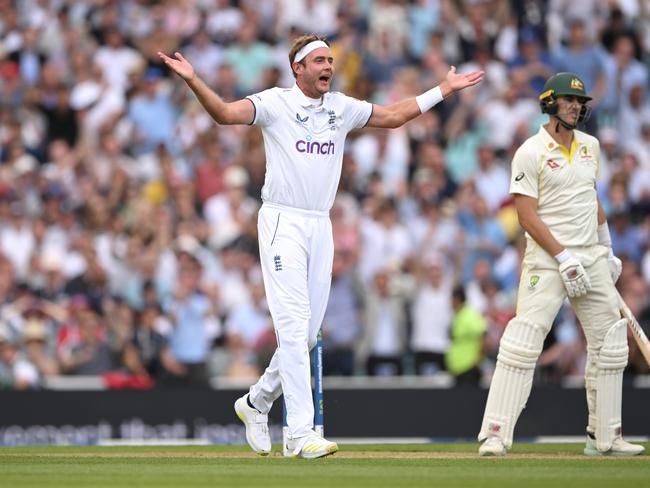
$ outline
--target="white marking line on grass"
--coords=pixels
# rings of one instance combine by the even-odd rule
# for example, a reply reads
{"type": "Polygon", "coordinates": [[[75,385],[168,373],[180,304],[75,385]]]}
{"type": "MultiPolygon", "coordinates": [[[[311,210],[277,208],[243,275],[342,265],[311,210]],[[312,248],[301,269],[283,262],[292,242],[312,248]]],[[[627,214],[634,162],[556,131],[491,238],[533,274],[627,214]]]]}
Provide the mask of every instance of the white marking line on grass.
{"type": "MultiPolygon", "coordinates": [[[[580,443],[585,442],[586,436],[540,436],[534,438],[531,442],[544,444],[545,443],[580,443]]],[[[650,442],[650,436],[624,436],[625,440],[629,442],[650,442]]]]}
{"type": "Polygon", "coordinates": [[[331,438],[332,441],[342,444],[428,444],[432,442],[432,438],[422,437],[356,437],[352,438],[348,437],[339,437],[337,438],[331,438]]]}
{"type": "MultiPolygon", "coordinates": [[[[467,459],[484,460],[495,462],[505,462],[509,459],[520,460],[578,460],[606,462],[611,461],[636,459],[640,462],[647,462],[647,456],[625,457],[604,456],[599,458],[570,453],[509,453],[503,457],[481,457],[475,452],[453,452],[393,451],[348,451],[342,450],[326,458],[329,459],[416,459],[449,460],[467,459]]],[[[16,452],[4,453],[0,452],[0,459],[20,458],[63,459],[144,459],[258,459],[262,461],[270,459],[281,459],[287,462],[297,462],[284,457],[281,452],[273,452],[269,457],[261,457],[252,452],[247,453],[241,452],[113,452],[103,452],[91,453],[87,452],[75,453],[22,453],[16,452]]]]}
{"type": "Polygon", "coordinates": [[[195,446],[214,445],[206,439],[105,439],[100,441],[96,444],[99,446],[111,446],[109,447],[118,446],[195,446]]]}

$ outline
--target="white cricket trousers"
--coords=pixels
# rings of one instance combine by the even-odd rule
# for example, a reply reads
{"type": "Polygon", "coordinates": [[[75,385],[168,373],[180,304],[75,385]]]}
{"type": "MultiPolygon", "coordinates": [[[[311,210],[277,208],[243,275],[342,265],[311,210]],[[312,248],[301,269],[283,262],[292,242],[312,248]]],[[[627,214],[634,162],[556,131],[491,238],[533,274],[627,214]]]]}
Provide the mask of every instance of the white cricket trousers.
{"type": "Polygon", "coordinates": [[[269,365],[257,383],[251,387],[249,397],[252,404],[263,413],[268,413],[274,401],[283,393],[287,412],[288,435],[290,439],[303,437],[313,430],[314,410],[311,387],[311,369],[309,351],[314,347],[329,297],[333,256],[333,239],[329,212],[316,212],[263,203],[258,216],[258,231],[261,265],[267,301],[273,321],[278,345],[269,365]]]}

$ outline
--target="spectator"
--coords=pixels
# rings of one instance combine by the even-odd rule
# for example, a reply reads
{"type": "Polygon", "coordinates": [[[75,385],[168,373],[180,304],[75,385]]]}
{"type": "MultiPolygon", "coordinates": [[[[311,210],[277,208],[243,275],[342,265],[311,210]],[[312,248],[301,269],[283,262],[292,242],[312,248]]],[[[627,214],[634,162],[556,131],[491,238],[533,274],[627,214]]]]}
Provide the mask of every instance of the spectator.
{"type": "Polygon", "coordinates": [[[605,71],[607,87],[607,91],[601,102],[601,110],[605,112],[600,116],[605,118],[604,123],[614,126],[612,122],[617,120],[621,107],[629,101],[632,88],[636,86],[647,86],[648,80],[648,73],[642,64],[635,57],[634,39],[630,36],[625,35],[618,38],[614,44],[612,54],[605,59],[605,71]]]}
{"type": "Polygon", "coordinates": [[[269,45],[263,42],[257,40],[257,27],[252,21],[246,21],[238,32],[237,41],[230,45],[225,51],[225,62],[234,69],[238,83],[246,93],[250,93],[259,88],[258,82],[264,69],[268,67],[272,58],[271,50],[269,45]]]}
{"type": "Polygon", "coordinates": [[[605,93],[606,84],[605,75],[605,51],[593,42],[593,37],[587,30],[587,22],[581,15],[567,19],[569,31],[566,47],[559,47],[557,51],[553,53],[553,65],[556,72],[572,72],[578,75],[585,84],[585,89],[594,99],[592,105],[597,106],[599,101],[605,93]]]}
{"type": "Polygon", "coordinates": [[[451,300],[451,288],[452,278],[444,275],[444,270],[441,258],[428,258],[422,263],[418,275],[417,287],[411,308],[412,322],[413,326],[410,336],[410,348],[414,353],[416,375],[426,375],[445,370],[445,353],[450,346],[449,335],[452,315],[451,300]]]}
{"type": "Polygon", "coordinates": [[[224,192],[213,196],[206,200],[203,211],[205,218],[210,226],[210,241],[213,246],[220,248],[242,235],[244,228],[243,224],[251,219],[257,211],[258,203],[246,194],[246,188],[249,182],[249,178],[245,169],[240,166],[231,166],[223,172],[224,192]]]}
{"type": "Polygon", "coordinates": [[[180,269],[177,286],[173,299],[166,307],[166,311],[172,319],[173,329],[169,339],[170,348],[175,363],[170,369],[172,376],[166,379],[167,385],[205,386],[208,380],[207,375],[206,365],[211,339],[208,327],[208,320],[215,320],[214,310],[208,299],[199,289],[200,265],[196,259],[192,259],[180,269]]]}
{"type": "Polygon", "coordinates": [[[80,375],[98,375],[110,372],[116,369],[119,365],[118,351],[113,351],[108,342],[105,328],[101,324],[99,318],[93,309],[87,308],[79,313],[78,321],[77,337],[61,350],[60,358],[61,369],[65,374],[80,375]]]}
{"type": "Polygon", "coordinates": [[[541,92],[546,80],[554,73],[551,63],[551,58],[547,51],[543,50],[536,33],[531,28],[524,28],[519,33],[519,49],[520,55],[516,56],[509,65],[511,76],[518,82],[522,83],[525,88],[527,96],[533,97],[541,92]]]}
{"type": "Polygon", "coordinates": [[[361,334],[362,293],[361,286],[354,272],[354,256],[350,250],[339,249],[335,251],[332,270],[332,282],[328,304],[326,309],[322,327],[323,341],[323,374],[327,375],[350,376],[354,374],[355,354],[354,347],[361,334]]]}
{"type": "Polygon", "coordinates": [[[242,11],[234,6],[230,0],[217,0],[213,8],[209,11],[206,22],[206,29],[212,39],[223,45],[227,45],[234,41],[238,32],[241,30],[245,19],[242,11]]]}
{"type": "MultiPolygon", "coordinates": [[[[378,134],[368,130],[351,135],[346,146],[340,192],[331,214],[336,256],[331,300],[323,326],[327,372],[345,374],[364,371],[371,348],[398,358],[403,372],[411,373],[409,357],[446,352],[442,336],[429,336],[425,311],[454,285],[465,284],[470,304],[478,303],[488,327],[485,350],[488,360],[515,305],[523,238],[503,190],[511,175],[498,169],[542,122],[535,86],[538,68],[548,69],[547,46],[554,71],[577,71],[592,96],[593,115],[584,130],[601,139],[601,164],[597,190],[609,219],[615,251],[626,254],[621,289],[638,314],[650,308],[648,289],[637,285],[640,278],[650,284],[649,219],[650,123],[647,92],[649,46],[644,11],[634,2],[573,1],[484,2],[312,0],[267,2],[204,0],[197,2],[3,2],[0,35],[0,191],[0,317],[9,327],[17,364],[31,364],[28,385],[41,385],[54,372],[66,374],[58,360],[74,349],[94,351],[89,364],[101,364],[107,346],[112,367],[149,372],[159,386],[192,384],[190,376],[205,384],[205,374],[244,378],[256,369],[248,343],[224,337],[219,323],[234,324],[241,311],[262,310],[251,288],[259,272],[255,215],[266,167],[261,131],[254,127],[215,126],[210,117],[170,74],[155,53],[181,50],[226,101],[236,100],[266,85],[290,86],[294,79],[285,57],[289,41],[309,30],[330,35],[339,89],[374,102],[407,98],[437,84],[452,63],[461,70],[484,69],[487,77],[479,86],[434,108],[400,130],[378,134]],[[380,327],[360,313],[400,303],[407,309],[389,316],[388,324],[408,324],[402,328],[380,327]],[[175,300],[174,291],[196,261],[195,291],[185,300],[175,300]],[[99,346],[82,346],[82,323],[93,313],[99,346]],[[390,267],[388,295],[382,298],[373,277],[390,267]],[[180,322],[154,309],[159,303],[185,314],[180,322]],[[388,351],[380,333],[393,330],[399,339],[388,351]],[[46,313],[26,304],[37,296],[47,300],[46,313]],[[442,274],[440,287],[433,287],[435,272],[442,274]]],[[[581,370],[580,357],[570,359],[566,347],[575,339],[567,326],[548,350],[549,374],[538,377],[560,382],[581,370]]],[[[629,378],[646,372],[631,342],[629,378]]],[[[264,355],[275,338],[262,336],[252,355],[264,355]]],[[[434,369],[416,360],[420,373],[434,369]]]]}
{"type": "Polygon", "coordinates": [[[0,324],[0,387],[12,389],[23,390],[37,387],[39,382],[38,372],[34,365],[24,358],[19,349],[18,339],[14,336],[5,324],[0,324]]]}
{"type": "Polygon", "coordinates": [[[522,81],[512,79],[494,92],[494,97],[478,108],[478,115],[481,127],[490,133],[490,145],[501,155],[510,155],[514,143],[521,138],[523,134],[528,134],[531,121],[539,121],[539,104],[537,100],[523,96],[522,81]]]}
{"type": "Polygon", "coordinates": [[[426,0],[416,0],[409,5],[407,13],[409,18],[408,38],[409,54],[413,59],[420,60],[424,53],[430,34],[437,28],[441,22],[441,5],[437,2],[430,2],[426,0]]]}
{"type": "Polygon", "coordinates": [[[95,53],[93,61],[101,70],[103,75],[103,79],[110,85],[124,92],[129,88],[129,75],[137,71],[142,69],[144,61],[141,55],[134,49],[128,46],[124,43],[124,39],[120,31],[114,28],[110,28],[104,34],[104,43],[95,53]]]}
{"type": "Polygon", "coordinates": [[[485,259],[492,267],[505,245],[505,237],[502,229],[497,221],[489,212],[488,208],[484,199],[477,195],[473,199],[471,210],[461,210],[459,214],[459,220],[466,233],[465,252],[465,256],[463,268],[463,282],[468,281],[474,268],[475,263],[480,259],[485,259]]]}
{"type": "Polygon", "coordinates": [[[405,227],[399,220],[399,216],[393,200],[385,200],[380,203],[374,219],[365,219],[361,224],[362,244],[362,255],[359,265],[361,278],[365,281],[369,280],[380,268],[388,266],[394,269],[400,269],[412,250],[412,246],[409,235],[405,227]]]}
{"type": "Polygon", "coordinates": [[[398,276],[391,268],[380,268],[373,276],[372,283],[368,285],[364,298],[364,328],[362,338],[356,352],[358,362],[362,363],[365,367],[366,374],[373,376],[393,376],[403,374],[403,364],[402,359],[406,349],[407,333],[406,329],[407,321],[405,310],[405,298],[404,291],[399,289],[398,276]]]}
{"type": "Polygon", "coordinates": [[[32,233],[31,226],[25,214],[25,207],[19,202],[14,202],[11,206],[11,222],[0,231],[0,244],[2,248],[2,252],[9,258],[14,268],[19,279],[26,279],[30,257],[34,249],[34,238],[32,233]]]}
{"type": "Polygon", "coordinates": [[[168,339],[158,329],[163,318],[160,306],[148,302],[137,316],[135,329],[131,341],[125,345],[124,354],[124,362],[130,371],[139,376],[148,376],[156,380],[163,380],[167,374],[173,374],[177,364],[171,354],[168,343],[168,339]]]}
{"type": "Polygon", "coordinates": [[[493,213],[498,209],[503,202],[509,198],[509,187],[510,177],[509,173],[496,158],[495,151],[489,144],[485,143],[478,147],[478,159],[479,167],[477,172],[474,177],[477,190],[479,194],[485,201],[491,213],[493,213]]]}
{"type": "Polygon", "coordinates": [[[462,3],[462,11],[456,26],[459,33],[459,43],[461,59],[468,60],[474,58],[477,50],[485,50],[494,52],[494,47],[497,41],[500,24],[503,19],[499,17],[499,10],[491,12],[492,15],[488,14],[489,3],[484,1],[462,3]]]}
{"type": "Polygon", "coordinates": [[[193,35],[191,43],[183,48],[186,57],[192,64],[201,78],[209,82],[216,81],[219,67],[223,61],[224,55],[223,50],[217,45],[211,42],[210,36],[205,29],[200,29],[193,35]]]}
{"type": "Polygon", "coordinates": [[[486,326],[485,322],[481,315],[466,304],[465,293],[461,287],[456,287],[452,293],[452,305],[454,313],[451,329],[451,345],[445,356],[446,369],[455,377],[456,385],[462,386],[469,385],[477,386],[481,378],[481,372],[479,365],[482,358],[483,343],[486,326]]]}
{"type": "Polygon", "coordinates": [[[381,179],[387,195],[394,196],[403,193],[403,187],[407,175],[409,152],[408,142],[404,131],[390,131],[376,130],[367,133],[355,140],[352,150],[354,158],[358,165],[357,184],[362,187],[366,185],[370,174],[377,171],[381,174],[381,179]]]}
{"type": "Polygon", "coordinates": [[[22,338],[26,358],[37,370],[41,386],[46,378],[58,375],[60,373],[60,369],[55,357],[51,341],[48,335],[47,326],[44,320],[37,318],[32,318],[23,325],[22,338]]]}
{"type": "Polygon", "coordinates": [[[157,67],[147,68],[143,77],[140,92],[129,102],[128,117],[134,124],[134,155],[140,155],[153,151],[160,144],[166,145],[173,154],[176,150],[175,137],[175,123],[177,116],[177,111],[168,95],[162,92],[159,85],[162,73],[157,67]]]}
{"type": "Polygon", "coordinates": [[[258,358],[258,349],[265,348],[267,336],[274,334],[270,314],[264,292],[263,283],[259,282],[249,283],[251,300],[233,308],[225,324],[225,334],[227,343],[232,347],[235,342],[241,350],[244,361],[254,368],[255,374],[251,374],[251,378],[259,375],[259,370],[264,368],[270,358],[264,355],[258,358]]]}
{"type": "Polygon", "coordinates": [[[641,259],[641,254],[642,248],[641,241],[641,237],[636,227],[630,225],[629,216],[623,212],[615,212],[611,217],[612,225],[611,232],[613,251],[618,255],[625,255],[635,263],[639,263],[641,259]]]}
{"type": "Polygon", "coordinates": [[[41,98],[39,107],[44,115],[47,122],[47,130],[45,138],[45,144],[49,145],[53,140],[62,139],[71,147],[76,144],[78,135],[78,127],[76,111],[70,106],[70,89],[61,81],[56,88],[55,95],[52,100],[41,98]]]}
{"type": "Polygon", "coordinates": [[[45,54],[38,48],[39,32],[36,28],[28,28],[23,31],[22,42],[19,49],[9,53],[9,59],[17,63],[21,78],[24,83],[29,86],[33,86],[37,84],[40,78],[42,66],[45,62],[46,58],[45,54]]]}

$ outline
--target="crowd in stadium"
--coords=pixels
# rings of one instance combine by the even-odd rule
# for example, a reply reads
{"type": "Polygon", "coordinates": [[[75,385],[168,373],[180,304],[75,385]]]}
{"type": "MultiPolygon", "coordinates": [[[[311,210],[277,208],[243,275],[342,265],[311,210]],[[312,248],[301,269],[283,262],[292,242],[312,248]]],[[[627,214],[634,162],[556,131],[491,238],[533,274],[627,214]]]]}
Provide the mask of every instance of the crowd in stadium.
{"type": "MultiPolygon", "coordinates": [[[[514,313],[524,239],[509,195],[510,161],[515,149],[544,122],[537,99],[546,78],[559,71],[573,71],[585,81],[593,112],[585,130],[599,138],[603,154],[598,192],[609,217],[614,252],[625,262],[618,288],[642,324],[650,319],[650,106],[649,102],[650,16],[646,2],[593,0],[410,0],[0,0],[0,388],[40,388],[59,375],[104,375],[110,385],[135,387],[208,385],[210,378],[255,380],[276,346],[265,298],[258,257],[256,220],[266,161],[259,128],[215,125],[180,78],[169,71],[155,53],[181,51],[207,83],[228,102],[273,86],[294,84],[287,56],[290,40],[308,31],[329,36],[335,61],[334,89],[381,105],[414,96],[439,83],[452,64],[460,71],[485,70],[482,84],[452,97],[398,130],[360,130],[348,138],[339,193],[331,213],[336,248],[330,299],[323,326],[325,375],[427,375],[446,370],[460,382],[475,383],[491,374],[502,330],[514,313]]],[[[585,345],[579,325],[568,307],[559,316],[541,357],[537,381],[555,383],[584,375],[585,345]]],[[[648,369],[630,340],[629,379],[648,369]]]]}

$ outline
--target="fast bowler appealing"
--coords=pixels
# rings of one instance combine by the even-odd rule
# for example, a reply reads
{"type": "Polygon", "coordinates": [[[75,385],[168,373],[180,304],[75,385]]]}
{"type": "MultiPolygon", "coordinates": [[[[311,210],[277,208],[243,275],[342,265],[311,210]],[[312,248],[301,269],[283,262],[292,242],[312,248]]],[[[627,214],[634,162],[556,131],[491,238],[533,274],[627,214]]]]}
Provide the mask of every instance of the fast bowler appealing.
{"type": "Polygon", "coordinates": [[[291,457],[318,458],[338,451],[338,445],[325,439],[313,430],[314,408],[311,396],[309,352],[316,342],[329,295],[333,254],[333,242],[329,211],[333,204],[341,172],[345,138],[348,132],[365,126],[393,128],[398,127],[431,108],[449,94],[480,82],[484,72],[457,74],[453,66],[440,85],[416,97],[385,107],[374,105],[329,90],[334,69],[329,43],[325,39],[312,34],[296,38],[289,53],[289,60],[296,82],[290,89],[272,88],[231,103],[226,103],[197,76],[189,62],[178,52],[173,59],[159,52],[165,63],[186,81],[208,113],[220,124],[256,124],[262,128],[266,157],[266,173],[262,196],[263,203],[258,218],[260,257],[267,300],[274,324],[278,346],[265,372],[248,393],[235,402],[235,411],[246,427],[247,442],[255,452],[265,456],[272,450],[266,417],[274,401],[283,393],[286,405],[288,430],[286,451],[291,457]]]}
{"type": "Polygon", "coordinates": [[[500,343],[496,369],[492,380],[479,437],[481,455],[504,455],[512,444],[514,427],[531,391],[535,364],[542,350],[544,340],[561,305],[567,296],[582,326],[587,343],[587,360],[585,377],[588,412],[587,439],[584,454],[593,456],[608,455],[620,456],[640,454],[645,448],[623,441],[621,427],[622,379],[628,356],[626,319],[621,318],[615,283],[621,272],[621,261],[613,255],[611,240],[604,211],[597,197],[595,187],[600,165],[600,148],[597,139],[575,128],[589,116],[588,97],[581,79],[572,73],[558,73],[548,80],[540,97],[541,110],[549,115],[550,121],[519,148],[513,159],[510,192],[514,197],[520,223],[526,232],[527,241],[518,292],[517,313],[507,326],[500,343]]]}

